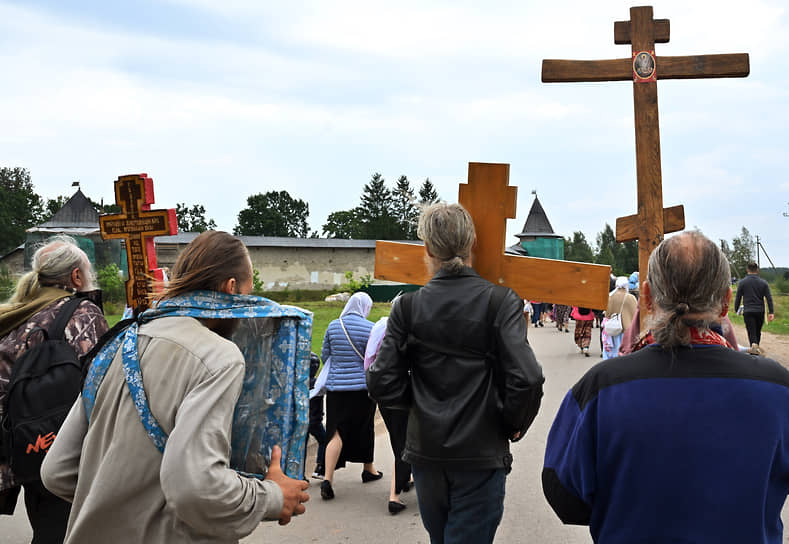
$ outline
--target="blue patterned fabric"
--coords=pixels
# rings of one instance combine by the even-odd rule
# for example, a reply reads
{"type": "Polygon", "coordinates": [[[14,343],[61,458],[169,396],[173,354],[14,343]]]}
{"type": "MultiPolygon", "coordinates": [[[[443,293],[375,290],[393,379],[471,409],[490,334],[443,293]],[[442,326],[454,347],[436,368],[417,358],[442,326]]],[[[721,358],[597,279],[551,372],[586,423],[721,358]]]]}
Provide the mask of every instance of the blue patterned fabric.
{"type": "MultiPolygon", "coordinates": [[[[312,314],[299,308],[281,305],[262,297],[226,294],[212,291],[198,291],[163,301],[139,316],[139,325],[161,317],[184,316],[206,319],[240,319],[240,325],[233,338],[245,357],[246,365],[243,387],[235,410],[232,430],[230,466],[243,474],[263,476],[268,466],[272,446],[279,444],[282,449],[282,469],[291,478],[301,478],[308,423],[308,391],[310,345],[312,330],[312,314]]],[[[167,437],[151,413],[143,386],[137,353],[137,337],[138,323],[134,323],[104,347],[90,364],[82,394],[85,410],[89,421],[100,385],[118,349],[122,346],[122,358],[127,385],[144,427],[159,450],[164,451],[167,437]]]]}

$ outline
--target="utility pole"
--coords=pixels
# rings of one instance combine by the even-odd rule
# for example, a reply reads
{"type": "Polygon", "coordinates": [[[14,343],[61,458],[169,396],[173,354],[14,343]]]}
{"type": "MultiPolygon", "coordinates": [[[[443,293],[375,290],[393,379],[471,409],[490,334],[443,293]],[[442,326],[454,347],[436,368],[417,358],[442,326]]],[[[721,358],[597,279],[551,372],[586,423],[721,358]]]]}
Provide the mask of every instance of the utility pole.
{"type": "MultiPolygon", "coordinates": [[[[775,270],[775,266],[766,251],[766,250],[761,242],[759,234],[756,237],[757,261],[757,265],[761,269],[759,260],[760,252],[764,252],[767,258],[774,270],[775,270]]],[[[783,214],[788,216],[788,214],[783,214]]]]}

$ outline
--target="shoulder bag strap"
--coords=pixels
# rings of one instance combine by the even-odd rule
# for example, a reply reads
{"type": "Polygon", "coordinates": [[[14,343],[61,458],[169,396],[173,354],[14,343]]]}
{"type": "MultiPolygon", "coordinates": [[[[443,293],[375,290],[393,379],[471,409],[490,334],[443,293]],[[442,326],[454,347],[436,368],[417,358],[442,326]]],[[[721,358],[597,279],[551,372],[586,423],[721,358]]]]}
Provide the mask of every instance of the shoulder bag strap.
{"type": "Polygon", "coordinates": [[[341,316],[339,320],[344,333],[348,341],[355,353],[359,356],[362,361],[363,363],[364,361],[364,357],[359,351],[354,344],[349,335],[343,321],[341,316]]]}
{"type": "Polygon", "coordinates": [[[63,339],[65,328],[76,309],[84,299],[82,298],[72,297],[61,307],[56,317],[48,331],[48,337],[51,339],[63,339]]]}

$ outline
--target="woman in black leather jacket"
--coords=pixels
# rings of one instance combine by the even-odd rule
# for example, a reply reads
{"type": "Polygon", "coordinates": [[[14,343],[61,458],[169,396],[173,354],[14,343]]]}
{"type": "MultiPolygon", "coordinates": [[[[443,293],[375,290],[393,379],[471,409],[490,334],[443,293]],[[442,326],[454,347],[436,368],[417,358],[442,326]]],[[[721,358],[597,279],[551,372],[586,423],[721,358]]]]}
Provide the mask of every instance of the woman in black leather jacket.
{"type": "Polygon", "coordinates": [[[469,264],[475,237],[473,223],[467,212],[457,204],[438,203],[426,209],[419,221],[419,233],[435,275],[421,290],[401,296],[392,309],[381,349],[367,376],[369,394],[383,406],[409,409],[407,438],[403,459],[412,464],[422,520],[433,542],[471,541],[492,542],[503,511],[504,482],[512,461],[508,443],[522,438],[537,413],[542,395],[543,372],[527,342],[522,299],[510,288],[498,287],[479,276],[469,264]]]}

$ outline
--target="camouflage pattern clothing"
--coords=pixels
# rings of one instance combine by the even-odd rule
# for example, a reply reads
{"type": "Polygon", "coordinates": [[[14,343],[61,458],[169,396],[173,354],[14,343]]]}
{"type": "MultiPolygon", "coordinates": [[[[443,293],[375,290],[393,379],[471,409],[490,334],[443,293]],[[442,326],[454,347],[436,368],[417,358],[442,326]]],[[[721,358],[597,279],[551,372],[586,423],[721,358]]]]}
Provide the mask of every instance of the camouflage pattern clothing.
{"type": "MultiPolygon", "coordinates": [[[[70,297],[65,297],[55,301],[34,315],[12,332],[0,340],[0,419],[3,415],[6,395],[14,362],[25,350],[26,340],[29,332],[38,327],[48,329],[53,322],[59,310],[70,297]]],[[[65,339],[75,350],[80,357],[88,353],[95,344],[108,329],[108,324],[101,310],[94,304],[86,299],[74,312],[64,331],[65,339]]],[[[0,491],[17,486],[9,466],[0,464],[0,491]]],[[[29,339],[27,346],[31,348],[43,340],[43,334],[32,334],[29,339]]]]}

